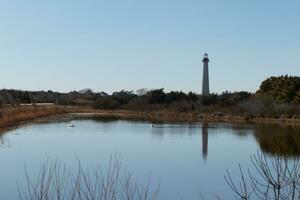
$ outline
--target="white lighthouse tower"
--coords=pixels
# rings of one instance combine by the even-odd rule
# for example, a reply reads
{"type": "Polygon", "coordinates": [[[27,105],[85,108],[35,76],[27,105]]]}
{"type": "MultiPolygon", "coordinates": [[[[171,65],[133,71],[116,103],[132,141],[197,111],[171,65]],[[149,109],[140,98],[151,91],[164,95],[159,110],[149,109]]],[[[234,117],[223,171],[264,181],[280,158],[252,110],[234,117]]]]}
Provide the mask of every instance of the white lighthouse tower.
{"type": "Polygon", "coordinates": [[[210,95],[209,86],[209,63],[208,65],[209,61],[208,55],[209,54],[205,53],[202,61],[203,63],[203,74],[202,91],[202,95],[204,96],[208,96],[210,95]]]}

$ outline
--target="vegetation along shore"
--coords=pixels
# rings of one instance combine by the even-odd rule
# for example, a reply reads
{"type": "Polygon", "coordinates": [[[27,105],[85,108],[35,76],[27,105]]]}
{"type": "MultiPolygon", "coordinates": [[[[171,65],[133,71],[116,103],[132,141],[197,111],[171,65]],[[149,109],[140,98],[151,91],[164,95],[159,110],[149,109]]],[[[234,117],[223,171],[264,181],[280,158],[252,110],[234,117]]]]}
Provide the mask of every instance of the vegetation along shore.
{"type": "Polygon", "coordinates": [[[198,95],[192,92],[187,93],[174,91],[166,93],[163,89],[148,90],[144,89],[140,90],[136,93],[132,91],[123,91],[115,92],[110,95],[100,91],[96,93],[91,90],[86,90],[77,92],[63,93],[48,91],[43,91],[35,92],[4,89],[0,91],[0,127],[5,127],[12,126],[20,122],[53,115],[72,113],[87,113],[100,116],[106,116],[130,119],[140,119],[152,121],[182,121],[189,122],[193,121],[232,122],[255,122],[300,124],[300,77],[284,76],[279,77],[272,77],[262,82],[261,86],[256,93],[252,93],[244,91],[238,92],[225,92],[221,94],[212,94],[209,96],[204,96],[198,95]]]}

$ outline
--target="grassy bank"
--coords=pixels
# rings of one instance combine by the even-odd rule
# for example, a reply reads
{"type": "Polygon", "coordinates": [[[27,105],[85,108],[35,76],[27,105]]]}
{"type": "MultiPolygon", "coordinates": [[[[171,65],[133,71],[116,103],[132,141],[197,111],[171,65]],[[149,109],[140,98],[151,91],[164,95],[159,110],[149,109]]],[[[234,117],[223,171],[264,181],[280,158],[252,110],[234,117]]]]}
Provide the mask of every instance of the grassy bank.
{"type": "Polygon", "coordinates": [[[56,115],[65,113],[70,112],[65,107],[57,106],[15,106],[13,107],[11,106],[8,106],[0,108],[0,128],[4,128],[16,125],[17,124],[25,121],[29,121],[37,118],[46,117],[52,115],[56,115]]]}
{"type": "Polygon", "coordinates": [[[218,112],[205,113],[195,112],[187,112],[161,111],[139,111],[117,110],[100,110],[84,108],[77,107],[76,109],[72,109],[72,113],[73,117],[84,118],[96,117],[117,118],[115,119],[145,120],[153,122],[200,122],[198,121],[207,122],[214,122],[237,123],[263,123],[276,124],[291,125],[300,126],[300,119],[296,118],[287,118],[284,116],[278,118],[268,117],[250,117],[247,115],[242,115],[226,114],[218,112]]]}

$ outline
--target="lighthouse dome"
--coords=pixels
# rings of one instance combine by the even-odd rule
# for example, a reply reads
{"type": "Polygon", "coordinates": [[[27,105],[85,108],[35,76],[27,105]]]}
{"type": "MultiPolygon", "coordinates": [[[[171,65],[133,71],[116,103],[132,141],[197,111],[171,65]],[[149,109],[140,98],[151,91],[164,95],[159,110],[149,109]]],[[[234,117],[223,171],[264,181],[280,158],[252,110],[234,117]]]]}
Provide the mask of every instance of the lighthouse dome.
{"type": "Polygon", "coordinates": [[[205,62],[209,62],[208,54],[206,52],[203,57],[203,60],[201,61],[205,62]]]}

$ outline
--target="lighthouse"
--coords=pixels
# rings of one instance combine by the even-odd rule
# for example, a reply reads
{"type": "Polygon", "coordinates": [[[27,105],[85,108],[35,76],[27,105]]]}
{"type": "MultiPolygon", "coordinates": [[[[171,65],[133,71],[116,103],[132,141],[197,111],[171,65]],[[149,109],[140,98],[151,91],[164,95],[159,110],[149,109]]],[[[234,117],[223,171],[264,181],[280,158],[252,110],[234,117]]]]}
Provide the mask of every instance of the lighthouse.
{"type": "Polygon", "coordinates": [[[203,63],[203,74],[202,91],[202,95],[204,96],[208,96],[210,95],[209,88],[209,60],[208,55],[209,54],[205,53],[202,61],[203,63]]]}

